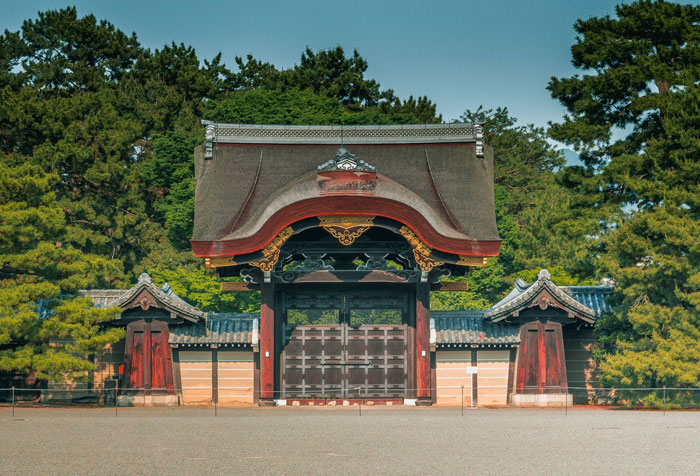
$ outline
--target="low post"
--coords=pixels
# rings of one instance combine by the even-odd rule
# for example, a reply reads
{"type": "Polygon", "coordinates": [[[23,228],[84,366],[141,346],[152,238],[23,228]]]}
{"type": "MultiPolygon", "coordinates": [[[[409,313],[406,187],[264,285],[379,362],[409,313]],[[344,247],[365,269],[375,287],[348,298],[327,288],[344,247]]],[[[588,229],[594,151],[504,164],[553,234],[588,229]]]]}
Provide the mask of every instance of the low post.
{"type": "Polygon", "coordinates": [[[666,413],[666,385],[664,385],[663,388],[663,400],[664,416],[666,413]]]}
{"type": "Polygon", "coordinates": [[[359,416],[361,416],[361,409],[362,405],[361,396],[361,387],[357,387],[358,393],[358,402],[359,412],[359,416]]]}
{"type": "Polygon", "coordinates": [[[12,386],[12,415],[13,419],[15,415],[15,388],[16,387],[12,386]]]}
{"type": "Polygon", "coordinates": [[[568,388],[569,387],[565,388],[565,395],[564,393],[565,399],[565,415],[568,415],[568,388]]]}
{"type": "Polygon", "coordinates": [[[462,384],[461,389],[461,416],[465,415],[464,414],[464,387],[462,384]]]}
{"type": "Polygon", "coordinates": [[[115,417],[118,417],[118,413],[117,394],[117,388],[115,384],[114,393],[114,403],[115,413],[115,417]]]}
{"type": "Polygon", "coordinates": [[[215,398],[214,400],[213,398],[214,402],[215,416],[218,416],[217,401],[218,399],[215,398]]]}

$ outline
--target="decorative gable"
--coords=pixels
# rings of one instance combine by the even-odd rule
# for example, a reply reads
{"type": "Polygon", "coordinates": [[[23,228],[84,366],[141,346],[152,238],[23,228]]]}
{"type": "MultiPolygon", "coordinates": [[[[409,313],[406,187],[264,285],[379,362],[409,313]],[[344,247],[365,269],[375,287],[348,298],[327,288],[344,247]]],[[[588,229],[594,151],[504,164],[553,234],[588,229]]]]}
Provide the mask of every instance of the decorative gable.
{"type": "Polygon", "coordinates": [[[497,322],[519,316],[523,311],[534,308],[544,311],[550,308],[559,309],[565,312],[570,319],[580,319],[588,323],[594,323],[597,317],[596,311],[579,302],[572,297],[563,289],[555,285],[551,280],[550,272],[543,268],[539,273],[536,281],[529,286],[520,279],[509,295],[491,308],[485,316],[488,321],[497,322]]]}
{"type": "Polygon", "coordinates": [[[113,302],[112,306],[119,307],[124,310],[139,308],[145,312],[152,308],[162,309],[171,314],[172,317],[183,318],[192,322],[196,322],[206,319],[206,313],[203,312],[190,305],[174,294],[167,284],[161,288],[154,285],[150,277],[147,273],[142,273],[139,277],[137,284],[113,302]]]}

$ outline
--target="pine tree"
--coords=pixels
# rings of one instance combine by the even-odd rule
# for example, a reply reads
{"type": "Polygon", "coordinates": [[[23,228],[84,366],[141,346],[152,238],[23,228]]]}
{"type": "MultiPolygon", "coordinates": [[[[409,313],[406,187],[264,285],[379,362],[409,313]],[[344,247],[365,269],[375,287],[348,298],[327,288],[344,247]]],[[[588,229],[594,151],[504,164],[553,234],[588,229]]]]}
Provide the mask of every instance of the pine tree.
{"type": "Polygon", "coordinates": [[[123,330],[114,328],[107,328],[103,325],[113,318],[118,309],[96,309],[87,298],[75,297],[77,290],[88,287],[119,285],[124,276],[120,262],[84,252],[68,244],[66,239],[70,232],[65,220],[65,215],[52,189],[59,178],[54,174],[49,174],[19,158],[20,165],[12,164],[14,157],[6,157],[0,165],[0,293],[0,371],[34,373],[39,378],[60,378],[93,369],[93,364],[87,359],[88,355],[123,337],[123,330]],[[65,345],[51,345],[55,341],[65,342],[65,345]]]}
{"type": "Polygon", "coordinates": [[[552,96],[560,100],[569,112],[562,123],[551,126],[552,137],[577,147],[589,168],[575,180],[592,195],[594,216],[605,219],[599,233],[604,252],[599,263],[602,273],[613,278],[616,284],[613,311],[599,322],[598,331],[604,347],[603,383],[619,386],[700,386],[700,367],[696,350],[700,347],[700,162],[700,7],[657,1],[640,1],[616,7],[617,18],[605,17],[578,21],[574,27],[579,35],[572,51],[574,65],[587,74],[561,79],[553,78],[549,85],[552,96]]]}

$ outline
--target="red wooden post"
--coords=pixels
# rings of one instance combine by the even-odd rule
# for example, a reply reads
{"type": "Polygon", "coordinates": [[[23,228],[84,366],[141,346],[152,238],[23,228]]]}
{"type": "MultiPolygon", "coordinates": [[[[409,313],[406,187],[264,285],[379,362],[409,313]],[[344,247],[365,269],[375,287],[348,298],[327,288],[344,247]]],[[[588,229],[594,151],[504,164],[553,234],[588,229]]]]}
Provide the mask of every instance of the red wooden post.
{"type": "Polygon", "coordinates": [[[538,363],[539,367],[538,378],[539,393],[541,394],[545,393],[547,370],[546,350],[545,343],[545,327],[543,323],[539,322],[537,325],[538,333],[538,363]]]}
{"type": "MultiPolygon", "coordinates": [[[[142,366],[143,364],[143,381],[144,397],[147,391],[150,396],[152,385],[152,353],[153,353],[151,333],[151,323],[146,321],[144,329],[144,349],[143,354],[144,356],[142,366]]],[[[144,401],[145,403],[145,396],[144,401]]]]}
{"type": "Polygon", "coordinates": [[[270,400],[274,398],[274,366],[275,356],[274,341],[275,343],[274,289],[272,283],[262,283],[261,288],[260,338],[259,344],[260,360],[260,399],[266,399],[270,400]]]}
{"type": "Polygon", "coordinates": [[[416,307],[416,371],[417,399],[430,398],[430,323],[429,300],[429,282],[421,283],[417,284],[416,307]]]}

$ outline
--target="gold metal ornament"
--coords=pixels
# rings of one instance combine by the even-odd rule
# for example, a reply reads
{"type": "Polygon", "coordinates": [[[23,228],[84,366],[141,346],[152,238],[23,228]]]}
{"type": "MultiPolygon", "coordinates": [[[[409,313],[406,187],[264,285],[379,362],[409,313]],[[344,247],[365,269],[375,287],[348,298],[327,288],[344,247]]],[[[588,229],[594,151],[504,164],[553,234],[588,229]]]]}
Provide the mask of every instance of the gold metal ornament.
{"type": "Polygon", "coordinates": [[[403,225],[399,230],[399,232],[409,243],[412,247],[415,260],[421,271],[428,272],[432,271],[435,267],[443,265],[444,261],[437,260],[430,256],[432,250],[409,228],[403,225]]]}
{"type": "Polygon", "coordinates": [[[280,253],[280,249],[285,242],[293,235],[294,231],[291,226],[282,230],[262,251],[263,257],[258,260],[249,262],[251,265],[257,267],[264,272],[269,272],[273,271],[276,264],[279,259],[280,253]]]}
{"type": "Polygon", "coordinates": [[[456,264],[459,265],[464,266],[479,267],[483,267],[487,266],[488,262],[488,258],[479,256],[472,256],[460,255],[458,260],[456,264]]]}
{"type": "Polygon", "coordinates": [[[374,225],[373,222],[375,216],[355,215],[336,215],[332,216],[323,216],[319,217],[320,225],[343,245],[346,246],[351,245],[357,238],[374,225]]]}

